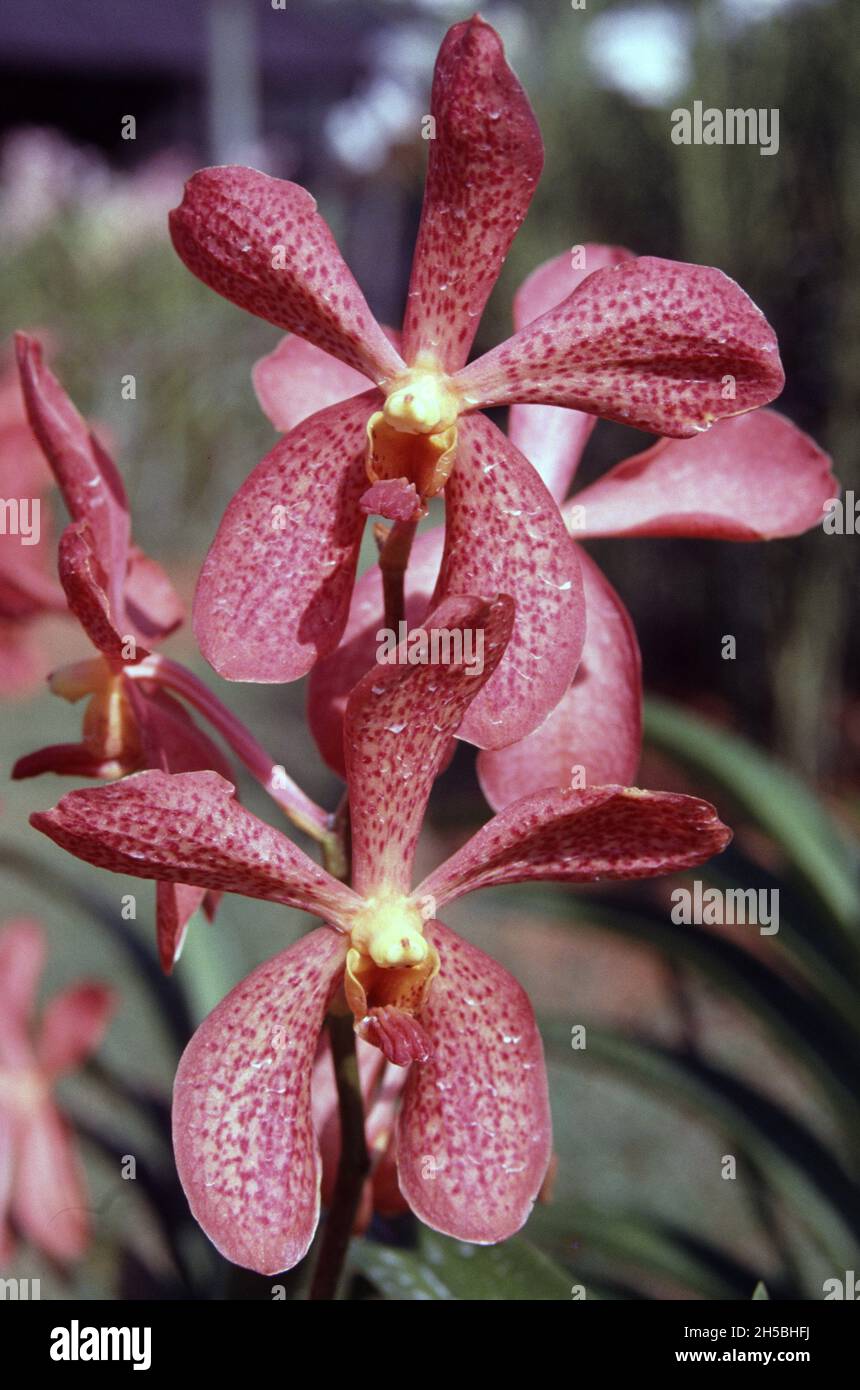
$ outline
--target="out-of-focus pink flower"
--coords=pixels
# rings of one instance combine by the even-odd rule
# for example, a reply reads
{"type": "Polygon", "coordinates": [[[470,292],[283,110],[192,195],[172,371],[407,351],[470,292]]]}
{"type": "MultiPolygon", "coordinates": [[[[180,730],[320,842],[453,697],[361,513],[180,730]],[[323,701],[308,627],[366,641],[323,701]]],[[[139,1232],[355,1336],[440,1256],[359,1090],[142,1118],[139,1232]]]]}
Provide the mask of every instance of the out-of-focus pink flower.
{"type": "MultiPolygon", "coordinates": [[[[483,309],[530,202],[544,156],[536,120],[493,29],[477,16],[450,29],[437,56],[431,103],[433,123],[424,204],[399,348],[375,321],[311,196],[300,187],[243,167],[212,168],[194,175],[170,221],[174,245],[186,265],[211,288],[336,360],[339,377],[351,372],[354,395],[298,424],[255,469],[230,504],[202,571],[195,601],[195,632],[211,665],[230,680],[296,680],[337,645],[346,622],[366,509],[378,509],[399,521],[444,488],[447,533],[435,600],[452,593],[512,594],[517,624],[507,657],[470,712],[471,737],[483,747],[501,747],[538,726],[570,685],[583,645],[582,586],[576,556],[549,492],[519,450],[479,411],[514,401],[536,401],[569,407],[679,437],[774,398],[784,381],[773,332],[747,296],[720,271],[651,258],[619,262],[589,277],[564,302],[476,361],[465,365],[483,309]],[[721,384],[730,373],[737,387],[729,402],[721,384]]],[[[281,424],[291,424],[289,361],[305,349],[290,342],[266,373],[281,424]]]]}
{"type": "Polygon", "coordinates": [[[0,1263],[6,1263],[12,1254],[16,1231],[55,1260],[66,1262],[81,1257],[90,1239],[86,1185],[68,1124],[62,1116],[54,1097],[56,1083],[61,1076],[79,1068],[98,1047],[116,1005],[112,990],[90,981],[71,986],[54,996],[44,1009],[38,1030],[33,1019],[36,992],[45,957],[45,937],[38,923],[22,918],[8,923],[0,931],[0,1263]]]}
{"type": "Polygon", "coordinates": [[[65,597],[53,576],[51,529],[45,495],[54,481],[27,423],[18,376],[13,360],[0,362],[0,504],[4,509],[0,541],[0,697],[27,695],[37,687],[48,666],[36,630],[38,619],[49,613],[66,613],[65,597]],[[20,534],[20,509],[25,507],[30,535],[20,534]],[[19,527],[15,529],[10,509],[19,508],[19,527]]]}
{"type": "Polygon", "coordinates": [[[357,1034],[397,1066],[410,1066],[395,1124],[399,1189],[413,1211],[435,1229],[481,1243],[503,1240],[523,1225],[544,1179],[552,1145],[542,1047],[529,1001],[520,986],[493,960],[448,929],[436,915],[446,904],[482,887],[528,880],[575,882],[652,876],[699,864],[724,848],[730,835],[709,804],[691,797],[619,787],[542,791],[505,809],[417,886],[410,888],[415,849],[430,789],[464,712],[497,668],[513,626],[513,601],[450,596],[432,613],[424,631],[456,633],[450,664],[412,665],[405,645],[394,663],[376,667],[359,681],[346,706],[344,744],[351,819],[352,888],[334,879],[285,838],[235,803],[232,786],[213,773],[142,773],[110,787],[72,792],[31,823],[64,848],[95,865],[137,876],[194,883],[288,904],[322,917],[328,923],[253,972],[226,997],[195,1034],[180,1063],[174,1094],[174,1133],[178,1169],[194,1214],[217,1246],[232,1260],[269,1273],[289,1267],[305,1254],[318,1221],[320,1162],[311,1109],[311,1077],[323,1020],[330,1006],[353,1013],[357,1034]],[[483,669],[469,659],[464,633],[482,634],[483,669]]]}

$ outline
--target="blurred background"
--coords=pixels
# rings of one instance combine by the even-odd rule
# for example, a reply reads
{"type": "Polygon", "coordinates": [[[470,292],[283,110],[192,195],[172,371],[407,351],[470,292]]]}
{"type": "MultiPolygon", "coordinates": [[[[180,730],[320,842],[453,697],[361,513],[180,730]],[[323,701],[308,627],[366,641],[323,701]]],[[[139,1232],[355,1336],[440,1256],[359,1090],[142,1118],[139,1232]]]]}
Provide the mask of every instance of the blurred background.
{"type": "MultiPolygon", "coordinates": [[[[548,1042],[559,1164],[552,1201],[538,1207],[521,1241],[467,1258],[456,1244],[380,1220],[354,1250],[354,1296],[426,1297],[430,1264],[454,1298],[566,1297],[575,1283],[597,1298],[749,1298],[760,1279],[772,1297],[822,1298],[823,1281],[860,1266],[857,1176],[860,1033],[860,912],[856,850],[860,819],[860,672],[852,622],[860,563],[860,538],[819,532],[772,546],[649,540],[595,542],[593,552],[631,609],[641,643],[650,709],[641,783],[709,794],[738,835],[707,881],[780,889],[781,929],[678,927],[668,919],[669,882],[593,892],[498,890],[452,910],[450,923],[504,962],[531,992],[548,1042]],[[587,1026],[587,1049],[571,1050],[571,1027],[587,1026]],[[737,660],[722,660],[723,635],[737,637],[737,660]],[[396,1248],[399,1265],[380,1259],[378,1240],[396,1248]],[[724,1155],[737,1157],[737,1177],[722,1177],[724,1155]]],[[[173,255],[165,225],[186,176],[203,163],[247,162],[311,189],[379,320],[400,323],[421,203],[426,144],[420,137],[436,50],[447,27],[472,11],[450,1],[70,0],[6,0],[0,15],[0,336],[22,326],[45,335],[52,363],[79,406],[110,438],[130,495],[136,541],[160,559],[187,598],[227,500],[275,438],[251,391],[250,366],[280,335],[203,288],[173,255]],[[136,377],[136,399],[122,399],[125,375],[136,377]]],[[[788,383],[778,406],[831,453],[844,490],[860,492],[855,434],[860,390],[860,8],[850,0],[677,0],[675,4],[488,0],[480,12],[497,27],[539,118],[547,151],[543,179],[480,327],[476,355],[508,336],[513,291],[535,265],[575,244],[601,240],[650,254],[719,266],[749,291],[778,332],[788,383]],[[779,108],[780,153],[763,158],[756,147],[675,146],[669,113],[696,100],[713,107],[779,108]]],[[[64,1272],[22,1247],[13,1272],[42,1275],[44,1291],[92,1297],[267,1297],[270,1284],[230,1271],[191,1225],[172,1179],[163,1112],[182,1038],[236,980],[307,925],[287,910],[227,898],[214,925],[195,921],[178,974],[167,984],[153,971],[152,889],[81,866],[28,830],[27,814],[52,803],[73,783],[46,778],[4,785],[0,823],[5,915],[25,912],[44,921],[52,944],[48,986],[89,974],[115,981],[124,1001],[95,1069],[66,1088],[69,1113],[79,1122],[92,1185],[94,1240],[86,1260],[64,1272]],[[139,1153],[148,1181],[119,1180],[116,1153],[139,1153]],[[119,923],[120,895],[137,893],[138,921],[119,923]]],[[[228,686],[204,666],[185,627],[166,649],[195,668],[314,797],[334,807],[341,791],[304,730],[303,687],[228,686]]],[[[3,768],[34,747],[77,738],[78,712],[44,692],[45,673],[88,652],[82,634],[59,618],[42,624],[32,682],[2,704],[3,768]]],[[[437,785],[420,855],[428,866],[461,842],[487,815],[467,748],[437,785]]],[[[643,434],[601,422],[587,446],[583,482],[648,444],[643,434]]],[[[245,803],[272,819],[266,798],[240,774],[245,803]]]]}

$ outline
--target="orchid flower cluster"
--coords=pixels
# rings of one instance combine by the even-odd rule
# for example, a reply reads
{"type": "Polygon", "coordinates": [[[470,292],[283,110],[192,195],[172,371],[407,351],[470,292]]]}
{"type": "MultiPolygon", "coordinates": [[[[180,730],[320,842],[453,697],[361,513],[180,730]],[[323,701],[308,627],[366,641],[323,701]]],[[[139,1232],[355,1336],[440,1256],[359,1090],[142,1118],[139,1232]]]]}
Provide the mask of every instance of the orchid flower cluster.
{"type": "Polygon", "coordinates": [[[346,783],[345,799],[335,815],[316,805],[202,681],[156,649],[183,617],[167,575],[132,543],[128,503],[117,469],[44,363],[37,340],[19,335],[18,359],[28,419],[72,516],[58,549],[64,599],[97,653],[50,678],[57,694],[86,701],[82,741],[22,756],[16,777],[50,771],[109,783],[68,793],[33,826],[85,862],[156,882],[157,944],[164,969],[173,969],[190,917],[228,891],[301,909],[323,923],[245,978],[200,1026],[180,1062],[173,1096],[177,1168],[195,1218],[227,1259],[269,1275],[295,1266],[311,1246],[323,1195],[332,1202],[341,1138],[327,1023],[352,1019],[372,1162],[361,1209],[411,1210],[432,1228],[470,1242],[497,1243],[523,1227],[552,1158],[550,1108],[541,1042],[529,999],[506,970],[444,924],[439,915],[453,901],[490,886],[537,880],[576,883],[657,876],[699,865],[724,848],[731,834],[704,800],[631,786],[640,757],[642,684],[636,635],[624,605],[579,542],[598,536],[691,536],[746,540],[795,535],[817,523],[835,486],[824,453],[768,405],[784,384],[775,337],[757,306],[722,272],[590,244],[546,262],[519,289],[512,338],[470,362],[478,321],[541,175],[542,147],[537,123],[494,30],[478,16],[449,30],[437,58],[431,105],[435,131],[402,332],[378,325],[308,191],[248,168],[208,168],[192,176],[169,225],[182,262],[211,289],[288,334],[253,370],[258,399],[282,437],[241,486],[227,509],[199,576],[192,622],[202,653],[227,681],[290,682],[308,675],[308,724],[323,759],[346,783]],[[412,869],[429,795],[457,740],[477,747],[479,779],[495,816],[417,885],[412,869]],[[375,660],[377,631],[404,621],[412,632],[480,635],[483,660],[424,663],[375,660]],[[576,468],[598,417],[662,436],[569,501],[576,468]],[[230,758],[240,760],[322,853],[323,864],[236,801],[230,758]],[[356,579],[366,519],[374,516],[380,559],[356,579]],[[434,497],[444,501],[444,525],[416,532],[434,497]],[[511,405],[507,436],[482,411],[511,405]]]}

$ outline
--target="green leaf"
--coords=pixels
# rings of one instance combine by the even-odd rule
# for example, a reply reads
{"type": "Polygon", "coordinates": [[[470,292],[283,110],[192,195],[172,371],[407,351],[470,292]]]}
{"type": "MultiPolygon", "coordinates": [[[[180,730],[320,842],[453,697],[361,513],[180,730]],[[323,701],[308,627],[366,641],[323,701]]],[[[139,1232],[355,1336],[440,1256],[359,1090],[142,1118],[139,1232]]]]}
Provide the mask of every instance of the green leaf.
{"type": "Polygon", "coordinates": [[[418,1250],[402,1250],[380,1245],[366,1239],[354,1242],[351,1256],[352,1262],[389,1300],[500,1301],[570,1301],[573,1280],[566,1272],[522,1237],[515,1237],[496,1246],[477,1246],[453,1240],[421,1227],[418,1250]]]}
{"type": "Polygon", "coordinates": [[[770,1296],[765,1285],[761,1280],[756,1285],[756,1286],[752,1296],[753,1301],[769,1300],[770,1296]]]}
{"type": "Polygon", "coordinates": [[[715,727],[672,703],[652,698],[645,703],[645,738],[715,782],[777,841],[790,859],[803,883],[838,923],[855,947],[860,939],[860,879],[858,875],[858,853],[843,830],[802,781],[742,737],[715,727]]]}

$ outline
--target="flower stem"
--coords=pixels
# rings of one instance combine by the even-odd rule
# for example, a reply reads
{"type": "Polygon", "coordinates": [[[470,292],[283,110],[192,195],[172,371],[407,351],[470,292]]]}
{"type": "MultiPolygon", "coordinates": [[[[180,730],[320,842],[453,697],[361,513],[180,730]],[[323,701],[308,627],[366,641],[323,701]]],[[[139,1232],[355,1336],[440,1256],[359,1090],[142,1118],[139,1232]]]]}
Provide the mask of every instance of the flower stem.
{"type": "Polygon", "coordinates": [[[379,557],[379,565],[382,576],[386,626],[396,632],[399,624],[405,617],[404,579],[417,526],[417,519],[408,522],[398,521],[392,525],[382,546],[379,557]]]}
{"type": "Polygon", "coordinates": [[[364,1111],[352,1014],[329,1014],[328,1024],[338,1096],[341,1138],[341,1151],[333,1198],[323,1232],[320,1251],[310,1289],[310,1301],[335,1300],[365,1183],[370,1170],[370,1159],[366,1144],[364,1111]]]}
{"type": "Polygon", "coordinates": [[[297,827],[324,845],[331,836],[330,819],[325,810],[312,800],[286,773],[282,765],[276,764],[241,721],[187,668],[161,655],[154,654],[125,669],[126,676],[142,680],[151,680],[180,696],[198,711],[221,736],[244,765],[297,827]]]}

